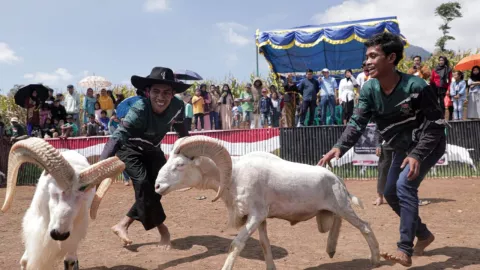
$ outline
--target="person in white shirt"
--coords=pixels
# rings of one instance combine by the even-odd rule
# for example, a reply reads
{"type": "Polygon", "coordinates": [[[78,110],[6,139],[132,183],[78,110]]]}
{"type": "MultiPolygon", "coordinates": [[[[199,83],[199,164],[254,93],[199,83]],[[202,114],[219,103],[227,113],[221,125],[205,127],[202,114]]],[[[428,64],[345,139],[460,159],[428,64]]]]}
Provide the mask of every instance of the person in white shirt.
{"type": "Polygon", "coordinates": [[[369,72],[366,66],[366,61],[364,61],[362,65],[363,72],[361,73],[357,76],[356,80],[358,83],[359,93],[362,87],[363,87],[364,83],[370,79],[369,72]]]}
{"type": "Polygon", "coordinates": [[[339,100],[342,107],[342,112],[343,110],[342,116],[343,124],[346,125],[350,119],[353,113],[354,106],[355,92],[353,88],[358,87],[358,83],[352,74],[352,70],[348,68],[345,72],[345,78],[340,81],[339,90],[339,100]]]}
{"type": "Polygon", "coordinates": [[[68,85],[67,88],[67,92],[65,95],[65,108],[67,115],[72,115],[73,119],[73,121],[78,125],[76,126],[80,126],[79,114],[80,112],[80,96],[77,91],[76,92],[73,86],[74,85],[68,85]]]}

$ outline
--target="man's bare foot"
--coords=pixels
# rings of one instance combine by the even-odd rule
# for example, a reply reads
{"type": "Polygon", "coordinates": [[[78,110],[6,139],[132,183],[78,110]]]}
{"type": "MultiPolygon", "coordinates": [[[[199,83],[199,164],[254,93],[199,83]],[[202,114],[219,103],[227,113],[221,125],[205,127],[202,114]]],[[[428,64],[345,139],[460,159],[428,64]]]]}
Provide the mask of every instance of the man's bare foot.
{"type": "Polygon", "coordinates": [[[402,266],[409,267],[412,265],[412,258],[403,252],[397,250],[397,251],[391,254],[389,253],[381,253],[380,255],[386,260],[390,261],[394,263],[398,263],[402,265],[402,266]]]}
{"type": "Polygon", "coordinates": [[[418,240],[415,246],[414,247],[414,256],[423,256],[426,247],[427,247],[436,239],[432,233],[427,239],[423,240],[418,240]]]}
{"type": "Polygon", "coordinates": [[[162,224],[157,227],[161,236],[161,239],[158,245],[158,247],[162,250],[167,251],[165,250],[170,250],[171,248],[170,234],[167,226],[163,224],[162,224]]]}
{"type": "Polygon", "coordinates": [[[124,246],[127,246],[133,243],[132,242],[128,237],[127,227],[126,229],[126,227],[120,224],[114,225],[111,229],[121,240],[123,242],[124,246]]]}
{"type": "Polygon", "coordinates": [[[384,202],[382,197],[377,197],[377,198],[373,203],[373,205],[378,206],[382,205],[384,202]]]}

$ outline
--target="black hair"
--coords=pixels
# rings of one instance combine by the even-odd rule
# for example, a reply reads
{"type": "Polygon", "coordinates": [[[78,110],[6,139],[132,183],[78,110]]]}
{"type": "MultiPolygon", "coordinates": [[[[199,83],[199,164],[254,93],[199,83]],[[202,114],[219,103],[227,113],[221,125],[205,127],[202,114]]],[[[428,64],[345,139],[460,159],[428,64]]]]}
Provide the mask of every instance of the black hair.
{"type": "Polygon", "coordinates": [[[90,113],[89,118],[95,118],[95,115],[93,114],[91,114],[90,113]]]}
{"type": "Polygon", "coordinates": [[[107,113],[104,109],[103,111],[102,109],[101,114],[107,114],[107,113]]]}
{"type": "Polygon", "coordinates": [[[313,73],[313,70],[312,69],[308,69],[307,68],[306,73],[313,73]]]}
{"type": "Polygon", "coordinates": [[[460,77],[460,81],[463,80],[464,80],[464,73],[460,71],[455,71],[459,76],[460,77]]]}
{"type": "Polygon", "coordinates": [[[413,59],[414,60],[417,58],[421,59],[419,60],[422,61],[422,57],[418,55],[414,56],[413,59]]]}
{"type": "Polygon", "coordinates": [[[386,56],[390,55],[395,52],[396,58],[394,62],[395,67],[402,60],[403,56],[404,46],[399,36],[392,34],[388,32],[384,32],[374,36],[368,40],[365,44],[367,48],[379,45],[386,56]]]}

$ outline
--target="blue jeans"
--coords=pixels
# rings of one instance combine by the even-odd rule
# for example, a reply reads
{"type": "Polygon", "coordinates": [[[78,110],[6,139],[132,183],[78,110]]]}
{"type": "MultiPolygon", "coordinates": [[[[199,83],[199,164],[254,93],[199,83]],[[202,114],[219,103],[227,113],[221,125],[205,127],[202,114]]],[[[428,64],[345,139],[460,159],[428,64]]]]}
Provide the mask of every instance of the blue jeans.
{"type": "Polygon", "coordinates": [[[463,106],[465,99],[464,97],[460,97],[459,99],[454,99],[452,96],[453,108],[454,108],[453,113],[453,120],[462,120],[463,118],[463,106]]]}
{"type": "Polygon", "coordinates": [[[126,171],[122,171],[124,172],[122,173],[124,178],[124,182],[128,182],[130,178],[126,171]]]}
{"type": "Polygon", "coordinates": [[[321,125],[327,125],[326,121],[327,113],[327,106],[330,110],[330,113],[331,117],[332,125],[336,125],[335,105],[336,106],[335,96],[331,95],[327,96],[321,96],[321,100],[320,104],[321,110],[321,125]]]}
{"type": "Polygon", "coordinates": [[[220,129],[219,114],[220,113],[212,111],[208,114],[210,115],[211,129],[219,130],[220,129]]]}
{"type": "Polygon", "coordinates": [[[413,244],[415,236],[420,240],[424,240],[428,238],[431,233],[426,226],[421,220],[418,209],[419,205],[418,192],[418,187],[428,172],[444,154],[446,146],[445,136],[437,147],[424,161],[420,163],[420,169],[419,176],[410,182],[407,178],[410,169],[408,164],[403,170],[400,167],[407,154],[400,152],[395,152],[387,178],[387,181],[384,192],[384,196],[390,206],[400,218],[400,241],[396,243],[399,250],[410,256],[413,256],[413,244]]]}
{"type": "Polygon", "coordinates": [[[271,123],[271,116],[270,112],[266,112],[268,113],[261,113],[261,124],[262,128],[266,125],[268,125],[270,128],[272,124],[271,123]]]}

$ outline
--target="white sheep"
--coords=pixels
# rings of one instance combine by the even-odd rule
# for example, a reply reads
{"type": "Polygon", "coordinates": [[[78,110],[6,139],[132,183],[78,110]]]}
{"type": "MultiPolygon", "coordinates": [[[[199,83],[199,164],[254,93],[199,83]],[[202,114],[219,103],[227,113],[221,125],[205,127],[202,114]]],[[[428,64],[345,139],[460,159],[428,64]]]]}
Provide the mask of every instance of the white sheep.
{"type": "Polygon", "coordinates": [[[32,202],[23,219],[23,239],[25,247],[25,251],[20,261],[21,269],[31,269],[46,270],[54,269],[54,264],[63,258],[65,269],[78,269],[77,249],[80,241],[86,236],[88,225],[88,212],[94,220],[101,200],[114,178],[123,171],[125,167],[124,163],[115,157],[90,165],[85,157],[74,151],[68,151],[61,153],[47,142],[38,138],[30,138],[18,142],[13,145],[9,154],[6,198],[1,212],[6,212],[12,204],[15,191],[19,166],[26,162],[35,164],[45,169],[39,179],[32,202]],[[97,190],[95,186],[101,183],[97,190]]]}
{"type": "Polygon", "coordinates": [[[191,187],[215,190],[217,193],[213,201],[221,198],[227,206],[229,217],[229,226],[237,228],[243,227],[231,244],[229,255],[222,269],[232,269],[235,260],[244,247],[247,240],[258,227],[260,241],[265,257],[267,269],[275,269],[271,248],[267,234],[266,218],[277,218],[289,221],[292,225],[316,217],[318,229],[321,233],[329,232],[326,250],[330,258],[335,255],[342,219],[346,220],[362,232],[370,248],[372,263],[376,265],[380,259],[378,243],[369,224],[359,218],[351,207],[349,200],[362,207],[361,202],[354,196],[349,194],[343,181],[326,168],[290,162],[284,160],[272,154],[264,152],[255,152],[236,158],[231,158],[228,151],[217,140],[204,136],[193,136],[180,139],[176,142],[167,162],[160,171],[156,180],[155,189],[158,194],[165,195],[175,190],[191,187]]]}

